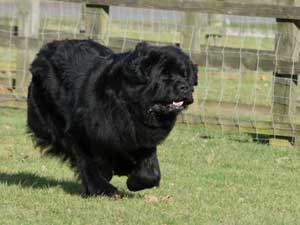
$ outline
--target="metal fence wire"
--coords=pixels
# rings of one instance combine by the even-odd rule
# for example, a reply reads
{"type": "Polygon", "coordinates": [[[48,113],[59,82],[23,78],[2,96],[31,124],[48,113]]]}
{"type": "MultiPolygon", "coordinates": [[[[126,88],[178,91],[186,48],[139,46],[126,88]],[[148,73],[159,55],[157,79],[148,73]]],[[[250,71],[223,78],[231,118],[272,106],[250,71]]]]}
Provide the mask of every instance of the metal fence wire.
{"type": "Polygon", "coordinates": [[[217,131],[222,133],[229,132],[234,132],[242,137],[244,132],[250,134],[257,140],[276,143],[275,139],[280,139],[279,143],[285,145],[297,145],[300,133],[299,101],[298,74],[300,69],[299,58],[300,41],[299,28],[294,21],[270,18],[213,14],[208,14],[203,12],[168,9],[142,8],[135,8],[123,6],[102,6],[95,4],[89,5],[79,1],[7,0],[0,0],[0,106],[9,106],[26,107],[26,97],[27,87],[31,77],[29,73],[29,66],[40,47],[49,41],[63,39],[82,39],[91,38],[110,47],[116,52],[122,52],[130,50],[140,41],[145,41],[158,46],[178,44],[188,54],[199,67],[199,84],[195,91],[195,103],[179,117],[178,121],[190,125],[195,125],[205,128],[205,132],[217,131]]]}

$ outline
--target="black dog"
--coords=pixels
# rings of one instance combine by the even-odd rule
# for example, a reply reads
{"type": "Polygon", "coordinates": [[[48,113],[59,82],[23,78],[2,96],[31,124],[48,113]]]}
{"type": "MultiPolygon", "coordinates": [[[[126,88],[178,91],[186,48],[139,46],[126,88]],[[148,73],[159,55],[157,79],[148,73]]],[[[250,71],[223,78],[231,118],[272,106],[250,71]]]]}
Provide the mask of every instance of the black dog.
{"type": "Polygon", "coordinates": [[[40,51],[31,66],[32,80],[28,92],[28,127],[37,145],[47,153],[60,156],[65,160],[68,160],[79,176],[85,189],[85,193],[89,195],[106,195],[111,196],[118,193],[117,189],[109,183],[113,175],[128,175],[127,185],[130,190],[135,191],[158,186],[160,181],[160,171],[156,151],[156,146],[165,139],[173,127],[177,114],[193,102],[192,94],[194,86],[197,82],[197,68],[179,48],[174,46],[158,47],[150,46],[143,42],[137,45],[135,50],[120,54],[114,54],[110,49],[90,40],[68,40],[53,42],[45,45],[40,51]]]}

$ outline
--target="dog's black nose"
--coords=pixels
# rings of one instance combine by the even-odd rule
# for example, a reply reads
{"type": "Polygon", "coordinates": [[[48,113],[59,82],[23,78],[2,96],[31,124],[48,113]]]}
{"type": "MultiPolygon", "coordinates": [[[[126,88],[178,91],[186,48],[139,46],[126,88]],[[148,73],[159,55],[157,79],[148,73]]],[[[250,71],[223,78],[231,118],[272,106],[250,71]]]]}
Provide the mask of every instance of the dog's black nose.
{"type": "Polygon", "coordinates": [[[187,93],[189,91],[189,87],[188,86],[184,84],[180,84],[178,87],[178,90],[182,93],[187,93]]]}

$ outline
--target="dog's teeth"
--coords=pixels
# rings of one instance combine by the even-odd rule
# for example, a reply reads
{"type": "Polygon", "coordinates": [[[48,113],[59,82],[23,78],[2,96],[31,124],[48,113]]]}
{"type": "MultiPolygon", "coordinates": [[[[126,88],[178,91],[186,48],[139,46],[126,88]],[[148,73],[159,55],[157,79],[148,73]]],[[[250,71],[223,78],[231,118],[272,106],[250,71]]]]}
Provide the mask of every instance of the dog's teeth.
{"type": "Polygon", "coordinates": [[[183,101],[177,102],[173,101],[173,103],[172,104],[177,107],[182,106],[184,102],[183,101]]]}

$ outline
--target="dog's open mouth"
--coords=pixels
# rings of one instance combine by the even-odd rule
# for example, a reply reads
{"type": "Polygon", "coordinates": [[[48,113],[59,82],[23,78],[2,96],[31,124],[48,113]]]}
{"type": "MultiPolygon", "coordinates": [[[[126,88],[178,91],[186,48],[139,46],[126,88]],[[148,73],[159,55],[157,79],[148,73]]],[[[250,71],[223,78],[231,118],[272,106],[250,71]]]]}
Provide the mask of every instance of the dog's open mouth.
{"type": "Polygon", "coordinates": [[[177,110],[182,110],[184,107],[184,101],[174,101],[167,106],[172,110],[172,109],[177,110]]]}
{"type": "Polygon", "coordinates": [[[185,109],[187,105],[188,105],[190,101],[189,100],[185,100],[182,99],[178,100],[173,100],[169,102],[163,102],[165,103],[160,102],[154,103],[150,108],[148,111],[149,112],[155,112],[164,114],[173,113],[178,113],[185,109]]]}
{"type": "Polygon", "coordinates": [[[171,113],[169,112],[173,112],[177,113],[180,112],[185,109],[186,103],[184,100],[174,100],[168,103],[162,105],[164,106],[161,107],[165,108],[165,111],[171,113]]]}

